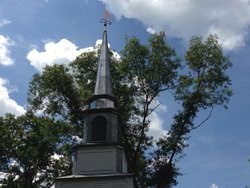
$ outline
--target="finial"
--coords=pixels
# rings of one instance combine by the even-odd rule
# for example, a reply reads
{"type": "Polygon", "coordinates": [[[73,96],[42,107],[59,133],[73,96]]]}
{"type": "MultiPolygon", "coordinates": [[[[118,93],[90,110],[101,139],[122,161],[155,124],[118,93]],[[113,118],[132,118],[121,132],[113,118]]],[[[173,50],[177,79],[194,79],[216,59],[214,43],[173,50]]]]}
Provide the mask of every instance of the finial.
{"type": "Polygon", "coordinates": [[[109,12],[106,10],[105,9],[103,18],[101,18],[100,22],[104,24],[105,29],[106,31],[106,26],[109,25],[113,24],[112,23],[111,20],[111,16],[109,12]]]}

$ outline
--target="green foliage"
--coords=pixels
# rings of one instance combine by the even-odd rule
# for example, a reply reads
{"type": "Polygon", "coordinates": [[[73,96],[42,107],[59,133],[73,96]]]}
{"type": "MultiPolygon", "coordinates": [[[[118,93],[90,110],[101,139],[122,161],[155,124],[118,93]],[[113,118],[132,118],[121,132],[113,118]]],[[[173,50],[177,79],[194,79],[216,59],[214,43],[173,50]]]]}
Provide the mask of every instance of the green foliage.
{"type": "Polygon", "coordinates": [[[39,109],[43,110],[45,114],[49,114],[53,117],[60,115],[64,120],[68,120],[73,122],[78,125],[77,119],[79,119],[80,97],[78,91],[75,87],[72,75],[69,72],[68,68],[61,65],[56,65],[52,67],[47,66],[44,71],[42,75],[36,74],[34,75],[30,85],[28,100],[32,104],[31,109],[39,109]]]}
{"type": "Polygon", "coordinates": [[[149,45],[147,46],[142,45],[138,39],[132,38],[128,40],[122,53],[122,59],[121,64],[123,77],[121,81],[128,83],[130,89],[132,89],[133,103],[135,109],[134,113],[129,116],[132,120],[123,124],[123,129],[122,133],[123,143],[125,147],[126,153],[130,153],[127,157],[128,159],[130,170],[136,175],[139,187],[144,187],[148,185],[149,181],[148,175],[149,173],[147,157],[145,154],[149,148],[152,148],[152,138],[148,137],[147,134],[150,124],[148,117],[155,110],[154,102],[161,92],[172,89],[176,85],[177,77],[177,70],[180,65],[179,60],[174,51],[166,42],[164,33],[160,33],[159,35],[154,35],[149,38],[149,45]]]}
{"type": "Polygon", "coordinates": [[[226,106],[232,93],[231,87],[231,83],[229,77],[225,73],[226,70],[231,67],[231,63],[228,58],[224,56],[221,48],[218,43],[217,39],[213,36],[209,36],[205,42],[202,42],[202,38],[198,37],[191,38],[190,45],[185,57],[189,71],[188,74],[180,76],[180,84],[177,90],[176,99],[184,101],[185,103],[193,97],[193,99],[197,106],[205,109],[209,107],[216,105],[224,105],[226,106]]]}
{"type": "MultiPolygon", "coordinates": [[[[201,126],[211,115],[214,106],[219,105],[224,105],[225,108],[228,103],[229,99],[232,94],[231,86],[231,82],[229,78],[225,73],[225,72],[231,65],[227,57],[224,56],[222,50],[217,41],[216,37],[210,35],[204,43],[200,37],[195,37],[191,39],[189,48],[186,54],[187,70],[187,74],[181,75],[180,74],[178,84],[175,90],[175,96],[176,100],[181,102],[183,108],[174,116],[174,120],[169,131],[168,135],[160,139],[157,144],[158,148],[155,153],[154,160],[162,160],[165,162],[155,165],[159,168],[166,167],[170,164],[176,163],[181,156],[182,156],[183,150],[187,145],[188,133],[193,130],[201,126]],[[211,109],[209,116],[201,123],[195,126],[194,121],[198,114],[202,109],[211,109]]],[[[174,165],[170,172],[173,171],[173,177],[178,176],[178,170],[174,165]]],[[[174,185],[177,183],[175,178],[166,184],[174,185]]],[[[169,187],[163,185],[156,183],[157,187],[169,187]]]]}
{"type": "MultiPolygon", "coordinates": [[[[135,176],[138,187],[147,187],[168,188],[177,184],[177,177],[181,175],[178,161],[183,155],[184,148],[187,147],[187,140],[189,136],[189,132],[201,126],[209,117],[197,126],[195,119],[201,110],[212,110],[217,105],[222,105],[226,107],[232,94],[230,79],[226,74],[226,70],[232,66],[228,58],[224,56],[216,37],[210,35],[205,42],[199,37],[192,38],[185,56],[185,62],[181,63],[175,52],[166,41],[164,32],[149,38],[148,45],[144,45],[136,38],[128,38],[124,49],[121,53],[121,60],[117,63],[112,57],[110,63],[113,88],[113,92],[116,97],[116,106],[120,128],[121,143],[124,147],[128,162],[128,168],[135,176]],[[164,135],[154,146],[152,137],[147,134],[150,127],[149,115],[159,106],[155,102],[160,95],[165,92],[171,92],[182,108],[175,115],[167,135],[164,135]]],[[[32,172],[30,177],[34,178],[40,170],[52,165],[53,172],[45,170],[44,181],[38,182],[53,182],[53,178],[59,175],[68,173],[69,165],[63,166],[64,163],[69,164],[71,138],[76,135],[81,136],[82,132],[83,119],[82,114],[84,101],[92,95],[94,89],[99,53],[82,53],[75,61],[68,65],[59,65],[47,66],[41,74],[35,74],[31,82],[28,97],[30,111],[43,113],[40,118],[28,113],[22,117],[16,117],[9,115],[0,119],[1,138],[4,142],[0,142],[0,148],[4,148],[0,157],[1,163],[7,165],[13,160],[17,161],[21,165],[23,170],[26,165],[32,172]],[[52,164],[49,156],[61,152],[64,162],[58,161],[52,164]],[[22,137],[27,131],[29,136],[22,137]],[[40,157],[41,163],[35,162],[40,157]],[[39,167],[35,171],[34,166],[39,167]],[[26,121],[32,122],[27,125],[26,121]],[[26,154],[32,152],[31,156],[26,154]]],[[[15,182],[19,185],[26,181],[25,177],[18,167],[15,171],[9,169],[12,174],[19,172],[20,176],[17,181],[9,180],[9,184],[15,182]]],[[[32,185],[36,187],[39,183],[32,185]]]]}
{"type": "Polygon", "coordinates": [[[53,154],[63,154],[63,151],[59,144],[68,144],[69,142],[71,129],[69,125],[67,125],[60,121],[56,121],[50,118],[40,117],[36,117],[33,113],[29,112],[22,116],[18,117],[8,114],[0,119],[0,130],[1,134],[0,141],[2,148],[0,165],[6,167],[8,172],[8,178],[6,181],[8,187],[25,187],[29,188],[42,187],[49,187],[53,185],[54,177],[61,175],[70,173],[70,164],[64,161],[69,157],[68,152],[61,158],[57,160],[53,159],[53,154]]]}

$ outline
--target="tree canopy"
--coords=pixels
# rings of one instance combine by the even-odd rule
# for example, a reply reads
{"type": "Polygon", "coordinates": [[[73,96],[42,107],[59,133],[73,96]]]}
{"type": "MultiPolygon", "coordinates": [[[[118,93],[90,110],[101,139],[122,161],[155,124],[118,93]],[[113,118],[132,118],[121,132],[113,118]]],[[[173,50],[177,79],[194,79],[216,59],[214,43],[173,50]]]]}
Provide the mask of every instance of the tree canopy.
{"type": "MultiPolygon", "coordinates": [[[[110,50],[110,63],[114,96],[116,97],[116,108],[121,129],[121,144],[124,148],[128,162],[129,172],[134,174],[138,187],[147,187],[168,188],[177,184],[177,178],[181,173],[178,162],[182,156],[188,140],[190,131],[197,129],[210,117],[214,108],[221,105],[226,108],[232,93],[231,82],[226,72],[231,66],[229,58],[225,56],[216,36],[209,36],[205,41],[200,37],[193,37],[186,52],[184,60],[178,57],[174,49],[168,44],[164,32],[150,36],[147,45],[142,44],[138,38],[134,37],[126,39],[126,44],[121,53],[120,61],[115,60],[110,50]],[[147,134],[151,125],[149,117],[158,106],[156,102],[159,96],[169,91],[180,106],[180,110],[176,112],[167,134],[154,143],[153,138],[147,134]],[[197,124],[195,120],[201,111],[210,111],[209,116],[197,124]]],[[[35,74],[31,81],[28,96],[29,112],[23,116],[19,117],[8,115],[0,119],[0,148],[4,148],[0,154],[1,165],[7,166],[10,173],[14,174],[9,177],[9,182],[28,187],[37,187],[53,183],[53,177],[70,172],[70,146],[75,142],[74,138],[82,137],[83,120],[82,115],[84,101],[92,95],[95,83],[99,53],[99,52],[84,53],[77,57],[75,61],[67,65],[59,65],[47,66],[42,73],[35,74]],[[60,158],[55,165],[50,157],[55,154],[60,154],[60,158]],[[19,164],[19,168],[15,168],[10,164],[14,161],[19,164]],[[45,179],[37,177],[42,171],[45,179]],[[19,178],[14,178],[17,173],[19,178]],[[64,163],[59,162],[64,159],[64,163]],[[27,178],[27,173],[31,174],[27,178]]]]}
{"type": "Polygon", "coordinates": [[[0,141],[1,154],[0,163],[2,168],[3,166],[8,173],[7,179],[5,181],[8,187],[15,188],[24,187],[28,188],[41,187],[51,187],[53,184],[53,180],[55,176],[68,174],[70,173],[69,169],[71,165],[69,156],[67,151],[69,147],[69,142],[64,142],[70,139],[71,127],[61,121],[57,121],[53,118],[39,117],[35,116],[32,112],[27,112],[25,115],[18,117],[8,114],[0,118],[0,128],[1,132],[0,141]],[[60,155],[64,155],[64,157],[60,157],[60,155]]]}

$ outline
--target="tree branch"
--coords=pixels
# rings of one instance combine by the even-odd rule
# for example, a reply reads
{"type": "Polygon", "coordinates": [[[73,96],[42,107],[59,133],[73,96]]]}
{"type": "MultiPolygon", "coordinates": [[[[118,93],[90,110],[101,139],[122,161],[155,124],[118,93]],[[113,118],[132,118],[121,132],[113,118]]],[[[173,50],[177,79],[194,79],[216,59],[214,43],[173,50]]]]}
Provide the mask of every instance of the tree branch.
{"type": "Polygon", "coordinates": [[[150,109],[149,113],[148,111],[148,116],[160,106],[162,104],[158,103],[160,104],[157,104],[154,108],[150,109]]]}
{"type": "Polygon", "coordinates": [[[190,131],[200,128],[207,120],[208,122],[208,119],[212,116],[213,108],[214,107],[212,107],[207,117],[196,126],[195,126],[191,128],[190,127],[190,131]]]}

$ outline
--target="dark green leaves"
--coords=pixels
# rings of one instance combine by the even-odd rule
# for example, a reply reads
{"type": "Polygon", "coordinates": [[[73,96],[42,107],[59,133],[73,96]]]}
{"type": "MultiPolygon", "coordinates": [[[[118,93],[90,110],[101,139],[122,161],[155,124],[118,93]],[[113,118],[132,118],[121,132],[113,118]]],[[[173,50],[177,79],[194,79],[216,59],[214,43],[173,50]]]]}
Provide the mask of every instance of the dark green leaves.
{"type": "Polygon", "coordinates": [[[201,37],[193,37],[190,42],[190,46],[187,52],[185,57],[189,71],[188,74],[180,76],[180,83],[177,91],[176,100],[191,100],[193,95],[193,101],[200,107],[204,108],[211,107],[215,105],[221,105],[221,104],[226,106],[232,93],[231,86],[231,82],[228,76],[225,72],[227,69],[231,67],[231,63],[228,58],[224,55],[220,45],[219,45],[215,36],[209,36],[206,41],[203,42],[201,37]]]}
{"type": "Polygon", "coordinates": [[[167,187],[176,184],[175,178],[179,173],[176,164],[183,155],[184,148],[188,146],[187,141],[189,137],[188,133],[204,124],[209,118],[213,109],[217,105],[223,105],[227,107],[228,102],[232,93],[231,82],[226,72],[227,69],[231,67],[231,63],[227,57],[225,57],[221,48],[217,41],[217,38],[213,36],[209,36],[206,41],[202,41],[202,38],[198,37],[193,37],[190,42],[190,46],[186,53],[185,60],[186,58],[186,65],[183,72],[188,72],[185,74],[181,74],[178,80],[178,84],[174,93],[175,99],[181,103],[182,109],[174,115],[174,120],[168,133],[168,135],[160,139],[157,143],[158,148],[153,154],[153,161],[161,160],[161,163],[156,162],[155,170],[156,169],[155,173],[152,177],[152,181],[161,179],[163,175],[162,170],[165,167],[165,173],[172,172],[172,181],[170,181],[164,185],[161,184],[162,181],[167,181],[169,175],[165,174],[166,178],[164,180],[155,182],[156,187],[167,187]],[[210,110],[210,114],[196,126],[195,119],[200,111],[206,109],[210,110]]]}
{"type": "MultiPolygon", "coordinates": [[[[148,167],[149,163],[148,163],[146,154],[149,149],[153,147],[152,142],[152,138],[147,135],[150,126],[149,115],[155,110],[155,106],[153,104],[161,92],[173,89],[176,85],[177,81],[177,71],[180,65],[179,59],[176,55],[174,50],[167,44],[164,33],[160,33],[159,35],[152,35],[149,39],[147,46],[140,43],[139,39],[135,38],[128,39],[124,49],[122,52],[122,60],[119,66],[120,66],[122,75],[122,83],[125,83],[130,90],[130,95],[133,99],[132,108],[128,109],[130,113],[126,121],[123,125],[122,137],[127,155],[130,170],[135,174],[139,187],[144,187],[150,185],[154,185],[150,181],[148,167]]],[[[155,175],[154,180],[158,179],[155,175]]]]}
{"type": "Polygon", "coordinates": [[[158,94],[162,91],[170,88],[174,86],[175,84],[177,74],[177,70],[180,65],[179,60],[174,51],[166,42],[165,35],[163,32],[158,35],[152,35],[149,39],[149,45],[147,46],[140,44],[139,40],[135,38],[132,38],[128,40],[122,53],[122,64],[128,80],[133,86],[137,86],[138,92],[150,95],[153,97],[158,94]]]}
{"type": "MultiPolygon", "coordinates": [[[[56,154],[60,154],[61,150],[60,148],[62,143],[66,144],[71,142],[64,143],[66,139],[71,140],[71,126],[60,121],[56,121],[53,119],[41,117],[36,117],[33,113],[29,112],[21,117],[15,117],[11,115],[7,115],[1,118],[0,127],[0,132],[4,134],[0,138],[2,151],[0,165],[5,167],[9,174],[7,180],[7,184],[16,187],[37,187],[43,185],[47,187],[52,185],[56,174],[68,174],[71,166],[65,162],[65,164],[59,164],[59,160],[54,160],[52,156],[56,154]],[[68,169],[63,171],[61,169],[62,167],[68,169]],[[17,176],[20,178],[15,178],[17,176]]],[[[67,158],[66,154],[60,159],[62,160],[67,158]]]]}

